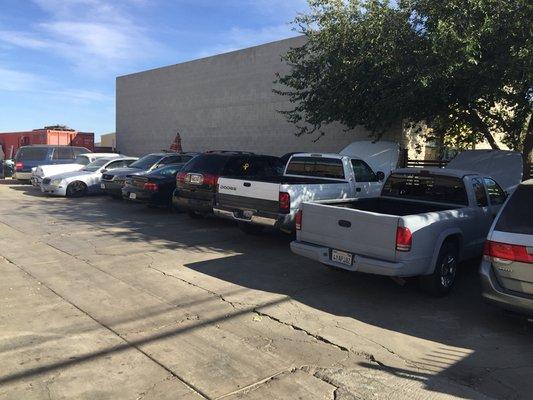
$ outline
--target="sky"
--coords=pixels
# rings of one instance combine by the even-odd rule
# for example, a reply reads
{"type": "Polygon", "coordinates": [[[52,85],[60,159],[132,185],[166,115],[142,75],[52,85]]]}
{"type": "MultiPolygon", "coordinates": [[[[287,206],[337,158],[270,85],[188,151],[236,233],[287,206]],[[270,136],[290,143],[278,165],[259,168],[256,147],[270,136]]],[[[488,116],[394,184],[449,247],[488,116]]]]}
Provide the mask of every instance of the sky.
{"type": "Polygon", "coordinates": [[[298,35],[290,23],[298,13],[307,11],[307,0],[56,0],[0,0],[0,132],[30,130],[48,125],[63,124],[81,131],[94,132],[98,135],[115,131],[115,77],[270,42],[298,35]]]}

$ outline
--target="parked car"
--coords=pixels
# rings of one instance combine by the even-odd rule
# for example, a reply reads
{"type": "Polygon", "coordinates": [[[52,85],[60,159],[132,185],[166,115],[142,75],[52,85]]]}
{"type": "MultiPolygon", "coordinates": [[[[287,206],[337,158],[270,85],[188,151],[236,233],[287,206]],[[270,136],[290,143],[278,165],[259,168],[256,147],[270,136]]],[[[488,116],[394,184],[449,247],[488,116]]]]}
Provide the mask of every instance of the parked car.
{"type": "Polygon", "coordinates": [[[31,178],[32,168],[42,165],[59,164],[65,164],[72,163],[78,155],[86,153],[91,153],[91,151],[83,147],[46,145],[21,146],[17,151],[14,159],[15,163],[15,171],[12,177],[20,181],[25,181],[29,182],[31,178]]]}
{"type": "Polygon", "coordinates": [[[84,167],[82,170],[68,172],[44,178],[41,187],[42,192],[56,196],[79,197],[89,194],[101,193],[100,183],[102,174],[110,170],[126,167],[138,159],[137,158],[127,157],[119,158],[101,158],[84,167]]]}
{"type": "Polygon", "coordinates": [[[140,174],[152,171],[166,165],[177,164],[183,165],[197,155],[198,153],[187,152],[185,153],[154,153],[148,154],[140,158],[126,168],[122,168],[109,171],[102,176],[101,188],[105,193],[110,195],[115,198],[122,198],[122,189],[127,176],[135,174],[140,174]]]}
{"type": "Polygon", "coordinates": [[[73,163],[63,164],[41,165],[32,169],[31,182],[33,186],[40,187],[43,179],[50,176],[66,172],[81,170],[82,168],[100,158],[114,158],[123,157],[119,154],[113,153],[86,153],[78,155],[74,160],[73,163]]]}
{"type": "Polygon", "coordinates": [[[533,316],[533,179],[522,183],[510,197],[503,207],[495,222],[490,229],[487,240],[485,244],[484,255],[480,270],[484,298],[502,308],[533,316]]]}
{"type": "Polygon", "coordinates": [[[201,154],[186,164],[178,174],[176,188],[173,195],[173,201],[174,207],[188,212],[191,217],[196,218],[213,213],[213,208],[215,204],[216,188],[220,176],[226,176],[238,178],[243,177],[264,176],[262,177],[274,176],[281,171],[279,158],[275,157],[244,152],[230,151],[212,151],[201,154]]]}
{"type": "Polygon", "coordinates": [[[176,164],[162,167],[145,173],[127,176],[122,192],[123,198],[128,200],[147,204],[153,206],[163,206],[172,208],[172,195],[176,185],[176,175],[184,166],[180,164],[176,164]]]}
{"type": "MultiPolygon", "coordinates": [[[[354,271],[402,278],[418,276],[424,289],[435,295],[444,295],[450,291],[455,281],[458,263],[462,260],[482,256],[483,244],[493,220],[507,197],[506,193],[490,176],[448,168],[442,169],[428,169],[406,168],[393,171],[384,185],[379,198],[320,201],[316,203],[304,203],[296,218],[297,240],[290,243],[293,252],[333,267],[354,271]]],[[[517,180],[507,182],[512,187],[521,180],[521,164],[518,171],[511,171],[517,180]]],[[[504,166],[494,163],[492,167],[498,170],[504,166]]]]}
{"type": "Polygon", "coordinates": [[[220,179],[216,204],[214,208],[215,215],[239,221],[239,226],[248,232],[256,233],[266,226],[273,227],[289,233],[294,232],[294,217],[301,203],[307,201],[378,196],[384,179],[397,165],[399,157],[399,147],[397,143],[384,141],[375,143],[368,141],[359,141],[351,144],[339,154],[303,153],[291,155],[282,175],[252,177],[248,176],[243,179],[237,179],[224,176],[220,179]]]}

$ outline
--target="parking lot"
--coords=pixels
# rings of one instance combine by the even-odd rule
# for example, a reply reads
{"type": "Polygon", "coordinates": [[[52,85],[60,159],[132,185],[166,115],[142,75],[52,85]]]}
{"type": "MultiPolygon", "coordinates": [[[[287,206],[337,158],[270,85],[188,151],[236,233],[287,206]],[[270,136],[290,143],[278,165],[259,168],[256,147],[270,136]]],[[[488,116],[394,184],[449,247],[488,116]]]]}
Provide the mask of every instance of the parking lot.
{"type": "Polygon", "coordinates": [[[281,234],[245,235],[232,222],[210,218],[202,220],[100,196],[77,199],[45,197],[30,186],[16,185],[5,180],[0,186],[0,366],[0,398],[11,399],[111,398],[116,399],[263,399],[346,399],[389,398],[400,399],[481,398],[526,399],[533,393],[533,323],[507,315],[482,303],[475,261],[462,266],[456,289],[446,298],[434,299],[421,292],[413,281],[402,285],[387,278],[339,272],[292,254],[289,249],[290,238],[281,234]]]}

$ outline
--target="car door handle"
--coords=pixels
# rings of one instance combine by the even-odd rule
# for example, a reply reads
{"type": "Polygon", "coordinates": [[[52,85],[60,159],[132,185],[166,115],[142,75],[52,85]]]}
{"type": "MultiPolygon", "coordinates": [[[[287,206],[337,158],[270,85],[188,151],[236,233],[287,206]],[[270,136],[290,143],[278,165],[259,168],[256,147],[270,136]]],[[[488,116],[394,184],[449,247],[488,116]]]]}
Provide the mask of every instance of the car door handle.
{"type": "Polygon", "coordinates": [[[338,225],[342,227],[347,228],[351,227],[351,222],[344,220],[339,220],[338,223],[338,225]]]}
{"type": "Polygon", "coordinates": [[[251,185],[251,183],[247,182],[246,182],[242,184],[246,187],[250,187],[251,185]]]}

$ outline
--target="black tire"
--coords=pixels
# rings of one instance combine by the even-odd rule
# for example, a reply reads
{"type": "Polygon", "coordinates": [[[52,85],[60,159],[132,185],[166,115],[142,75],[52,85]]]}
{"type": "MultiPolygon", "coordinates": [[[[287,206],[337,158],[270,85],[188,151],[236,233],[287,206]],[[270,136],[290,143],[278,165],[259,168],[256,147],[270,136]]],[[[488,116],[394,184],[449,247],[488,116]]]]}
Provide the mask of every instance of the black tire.
{"type": "Polygon", "coordinates": [[[441,297],[447,295],[452,289],[456,279],[458,265],[459,251],[457,244],[451,241],[446,241],[443,244],[439,252],[434,272],[430,275],[420,277],[420,283],[423,290],[436,297],[441,297]]]}
{"type": "Polygon", "coordinates": [[[86,184],[80,181],[74,181],[67,186],[66,193],[66,197],[74,198],[77,197],[82,197],[86,195],[87,193],[87,188],[86,184]]]}
{"type": "Polygon", "coordinates": [[[189,217],[193,219],[200,219],[204,218],[204,214],[201,214],[195,211],[190,210],[188,213],[189,217]]]}
{"type": "Polygon", "coordinates": [[[259,235],[263,233],[264,229],[264,227],[259,225],[254,225],[250,223],[242,222],[238,222],[238,226],[241,230],[247,234],[252,235],[259,235]]]}

